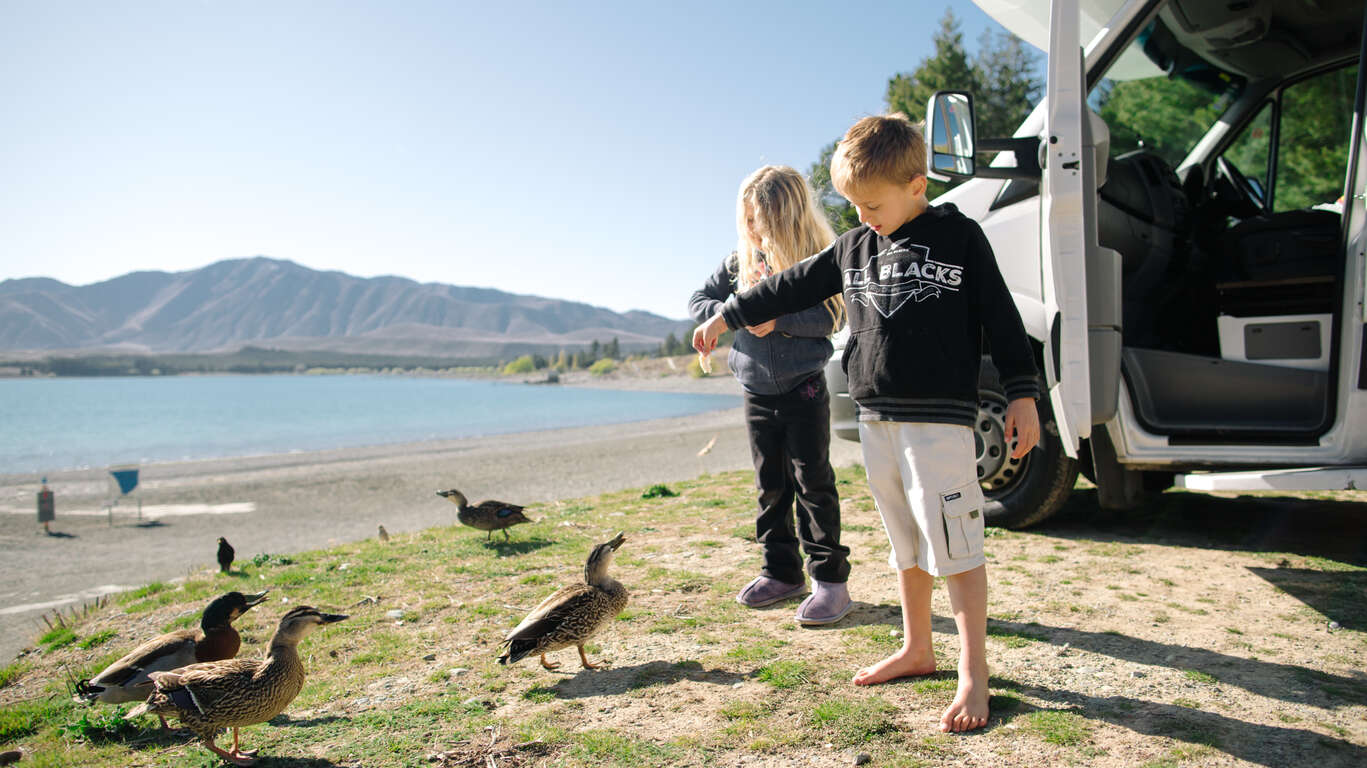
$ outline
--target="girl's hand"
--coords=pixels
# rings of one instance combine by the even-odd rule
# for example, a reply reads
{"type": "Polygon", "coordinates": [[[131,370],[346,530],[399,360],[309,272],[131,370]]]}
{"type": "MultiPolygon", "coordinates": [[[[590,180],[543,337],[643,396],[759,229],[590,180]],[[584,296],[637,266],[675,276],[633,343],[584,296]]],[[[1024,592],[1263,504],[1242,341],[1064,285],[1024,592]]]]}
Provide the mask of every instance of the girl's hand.
{"type": "Polygon", "coordinates": [[[757,337],[762,338],[766,336],[773,331],[776,325],[776,319],[755,325],[745,327],[748,331],[757,337]]]}
{"type": "Polygon", "coordinates": [[[1004,418],[1005,437],[1008,442],[1015,436],[1016,444],[1010,457],[1018,459],[1023,457],[1038,444],[1041,433],[1038,411],[1034,399],[1027,397],[1011,400],[1004,418]]]}
{"type": "Polygon", "coordinates": [[[696,328],[693,335],[693,347],[699,354],[710,355],[716,346],[718,337],[728,329],[724,318],[720,312],[696,328]]]}

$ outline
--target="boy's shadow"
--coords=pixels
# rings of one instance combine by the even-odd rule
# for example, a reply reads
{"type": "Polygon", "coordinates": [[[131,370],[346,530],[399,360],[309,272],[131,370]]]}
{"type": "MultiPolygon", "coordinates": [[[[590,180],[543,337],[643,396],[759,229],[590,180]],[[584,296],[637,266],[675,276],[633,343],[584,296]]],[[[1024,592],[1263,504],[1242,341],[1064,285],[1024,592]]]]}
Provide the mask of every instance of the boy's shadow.
{"type": "Polygon", "coordinates": [[[52,531],[50,530],[45,532],[49,538],[58,538],[69,539],[76,538],[79,537],[75,534],[59,531],[52,531]]]}

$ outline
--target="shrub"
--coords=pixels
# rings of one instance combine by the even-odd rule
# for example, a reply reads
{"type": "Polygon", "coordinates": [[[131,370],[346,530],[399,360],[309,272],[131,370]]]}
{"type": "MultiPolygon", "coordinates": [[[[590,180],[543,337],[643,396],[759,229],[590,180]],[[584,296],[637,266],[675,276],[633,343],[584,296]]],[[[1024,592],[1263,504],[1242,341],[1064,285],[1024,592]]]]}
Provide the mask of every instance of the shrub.
{"type": "Polygon", "coordinates": [[[503,370],[503,374],[524,374],[532,372],[536,369],[535,362],[531,355],[524,355],[514,360],[506,365],[503,370]]]}
{"type": "Polygon", "coordinates": [[[612,372],[616,370],[617,366],[616,362],[607,358],[596,360],[589,368],[589,373],[595,376],[601,376],[612,372]]]}

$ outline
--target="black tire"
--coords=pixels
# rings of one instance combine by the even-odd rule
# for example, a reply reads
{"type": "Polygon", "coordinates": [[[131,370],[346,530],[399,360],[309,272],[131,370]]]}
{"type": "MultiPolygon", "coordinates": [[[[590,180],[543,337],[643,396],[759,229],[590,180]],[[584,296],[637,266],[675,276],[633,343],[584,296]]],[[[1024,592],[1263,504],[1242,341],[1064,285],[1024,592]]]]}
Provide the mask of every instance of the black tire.
{"type": "Polygon", "coordinates": [[[1054,515],[1065,503],[1075,484],[1079,470],[1078,461],[1067,456],[1063,450],[1048,397],[1041,398],[1037,403],[1041,425],[1041,442],[1028,454],[1020,460],[1011,459],[1002,438],[1002,425],[1007,401],[996,385],[996,373],[984,364],[983,388],[979,392],[979,418],[975,430],[979,477],[987,500],[984,510],[985,521],[988,525],[1016,530],[1036,525],[1054,515]]]}

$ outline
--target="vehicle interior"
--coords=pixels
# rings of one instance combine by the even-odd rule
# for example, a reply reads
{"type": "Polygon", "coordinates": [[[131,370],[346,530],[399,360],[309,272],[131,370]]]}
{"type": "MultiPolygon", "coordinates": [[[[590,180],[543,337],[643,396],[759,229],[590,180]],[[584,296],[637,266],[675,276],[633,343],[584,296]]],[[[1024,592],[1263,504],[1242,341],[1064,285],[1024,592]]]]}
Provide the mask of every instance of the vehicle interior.
{"type": "Polygon", "coordinates": [[[1099,80],[1089,102],[1110,128],[1110,160],[1099,198],[1099,240],[1122,256],[1123,378],[1141,425],[1175,443],[1313,442],[1333,424],[1338,322],[1342,306],[1345,242],[1341,216],[1347,180],[1362,28],[1362,3],[1312,3],[1301,0],[1256,0],[1234,4],[1180,0],[1165,7],[1134,43],[1165,77],[1121,81],[1099,80]],[[1191,124],[1190,136],[1159,135],[1182,123],[1191,124]]]}

